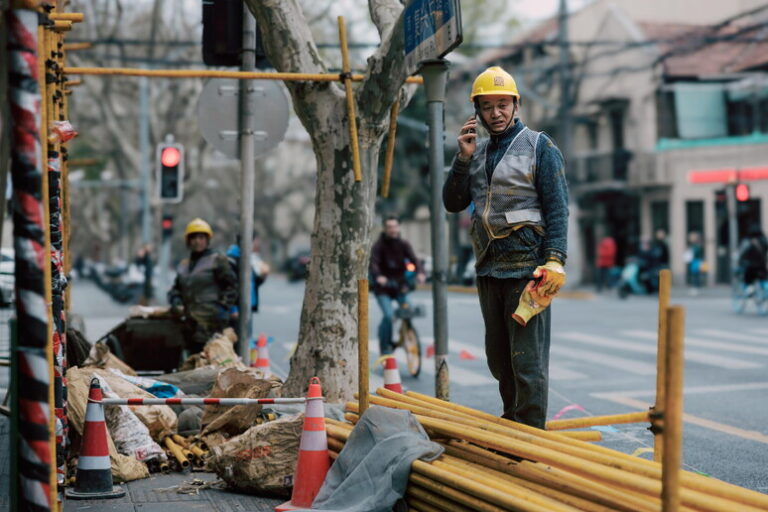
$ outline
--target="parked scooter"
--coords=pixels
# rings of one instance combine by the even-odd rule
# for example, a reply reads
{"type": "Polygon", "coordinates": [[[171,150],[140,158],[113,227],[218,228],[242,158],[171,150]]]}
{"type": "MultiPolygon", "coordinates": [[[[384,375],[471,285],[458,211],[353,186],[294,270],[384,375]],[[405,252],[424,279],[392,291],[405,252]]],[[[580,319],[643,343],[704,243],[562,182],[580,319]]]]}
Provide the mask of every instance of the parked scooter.
{"type": "Polygon", "coordinates": [[[630,294],[641,295],[648,295],[654,293],[658,288],[658,280],[655,272],[651,269],[642,267],[639,262],[637,257],[628,258],[627,262],[622,271],[620,280],[617,286],[618,295],[620,299],[626,299],[630,294]]]}

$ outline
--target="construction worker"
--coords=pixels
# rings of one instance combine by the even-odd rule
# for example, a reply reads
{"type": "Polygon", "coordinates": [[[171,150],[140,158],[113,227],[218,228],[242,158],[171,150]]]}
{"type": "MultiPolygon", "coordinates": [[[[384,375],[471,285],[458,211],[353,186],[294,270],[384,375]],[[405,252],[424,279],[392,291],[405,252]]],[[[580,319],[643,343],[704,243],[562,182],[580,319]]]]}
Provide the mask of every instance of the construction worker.
{"type": "Polygon", "coordinates": [[[457,140],[459,149],[443,189],[443,203],[449,212],[459,212],[473,204],[471,235],[476,261],[478,294],[485,325],[485,344],[489,369],[498,382],[503,405],[503,417],[544,429],[547,408],[550,337],[550,307],[545,308],[524,326],[512,319],[523,291],[530,281],[537,280],[536,293],[547,298],[554,296],[565,282],[564,266],[567,248],[568,195],[563,156],[549,136],[528,128],[519,120],[520,96],[514,78],[500,67],[491,67],[478,75],[473,84],[470,99],[476,111],[463,125],[457,140]],[[479,140],[479,127],[486,129],[490,137],[479,140]]]}
{"type": "Polygon", "coordinates": [[[177,268],[177,276],[168,294],[169,303],[176,310],[182,311],[188,328],[187,347],[193,353],[199,352],[214,333],[220,332],[227,327],[231,306],[235,305],[237,298],[237,278],[225,256],[209,248],[213,232],[209,224],[200,218],[196,218],[187,225],[184,235],[191,256],[182,260],[177,268]]]}

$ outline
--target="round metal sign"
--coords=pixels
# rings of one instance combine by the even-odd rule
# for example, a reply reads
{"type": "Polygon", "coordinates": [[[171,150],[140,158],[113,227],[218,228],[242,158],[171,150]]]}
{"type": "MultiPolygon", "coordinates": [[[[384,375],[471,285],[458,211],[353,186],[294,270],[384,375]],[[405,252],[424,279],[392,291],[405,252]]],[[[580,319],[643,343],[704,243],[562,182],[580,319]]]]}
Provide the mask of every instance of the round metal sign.
{"type": "MultiPolygon", "coordinates": [[[[216,149],[232,159],[239,159],[239,101],[240,85],[238,79],[211,79],[206,83],[200,96],[198,107],[198,123],[203,138],[216,149]]],[[[252,128],[255,140],[255,156],[260,156],[274,148],[283,140],[288,126],[289,114],[289,102],[281,84],[273,80],[252,80],[254,91],[253,98],[254,122],[252,128]]]]}

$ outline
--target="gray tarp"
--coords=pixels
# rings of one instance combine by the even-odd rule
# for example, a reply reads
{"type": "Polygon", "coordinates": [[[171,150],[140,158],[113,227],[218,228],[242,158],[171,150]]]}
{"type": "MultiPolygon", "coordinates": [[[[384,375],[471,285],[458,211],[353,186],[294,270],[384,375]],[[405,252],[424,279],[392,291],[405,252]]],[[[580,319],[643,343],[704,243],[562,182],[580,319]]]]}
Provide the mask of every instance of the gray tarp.
{"type": "Polygon", "coordinates": [[[328,473],[324,483],[311,509],[339,512],[386,512],[391,510],[399,498],[404,495],[413,461],[419,459],[430,461],[440,456],[444,450],[439,444],[430,441],[425,431],[409,411],[373,406],[365,412],[351,434],[344,448],[328,473]]]}

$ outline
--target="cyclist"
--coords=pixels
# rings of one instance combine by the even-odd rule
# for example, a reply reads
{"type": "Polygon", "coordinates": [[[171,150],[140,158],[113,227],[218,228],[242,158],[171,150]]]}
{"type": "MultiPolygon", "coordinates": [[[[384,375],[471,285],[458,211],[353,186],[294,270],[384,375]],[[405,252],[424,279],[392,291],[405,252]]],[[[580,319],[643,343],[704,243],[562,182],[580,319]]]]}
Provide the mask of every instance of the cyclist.
{"type": "Polygon", "coordinates": [[[425,273],[410,244],[400,237],[400,224],[398,218],[393,216],[389,216],[384,219],[382,233],[378,240],[374,243],[371,254],[370,267],[371,280],[373,284],[373,292],[382,311],[383,316],[378,331],[380,350],[380,355],[391,354],[394,349],[392,338],[394,311],[392,302],[396,300],[400,306],[408,302],[408,293],[415,287],[415,283],[409,278],[415,271],[415,281],[422,284],[425,280],[425,273]]]}

